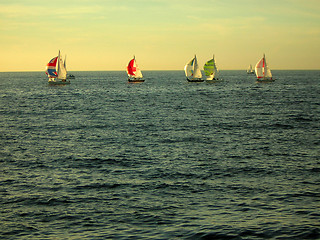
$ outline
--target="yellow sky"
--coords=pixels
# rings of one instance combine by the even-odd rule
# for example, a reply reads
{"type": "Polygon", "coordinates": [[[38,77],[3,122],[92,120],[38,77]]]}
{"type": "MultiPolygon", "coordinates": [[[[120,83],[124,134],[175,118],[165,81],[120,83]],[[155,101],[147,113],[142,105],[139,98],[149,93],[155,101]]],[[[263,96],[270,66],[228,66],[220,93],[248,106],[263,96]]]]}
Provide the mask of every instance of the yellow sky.
{"type": "Polygon", "coordinates": [[[135,55],[140,68],[144,70],[182,70],[187,61],[197,54],[199,64],[204,64],[214,53],[219,69],[246,69],[249,64],[254,65],[265,52],[270,69],[320,69],[320,0],[270,0],[266,1],[246,0],[138,0],[58,0],[54,1],[34,0],[0,0],[0,71],[44,71],[47,62],[61,51],[63,55],[67,54],[68,71],[105,70],[124,70],[131,57],[135,55]]]}

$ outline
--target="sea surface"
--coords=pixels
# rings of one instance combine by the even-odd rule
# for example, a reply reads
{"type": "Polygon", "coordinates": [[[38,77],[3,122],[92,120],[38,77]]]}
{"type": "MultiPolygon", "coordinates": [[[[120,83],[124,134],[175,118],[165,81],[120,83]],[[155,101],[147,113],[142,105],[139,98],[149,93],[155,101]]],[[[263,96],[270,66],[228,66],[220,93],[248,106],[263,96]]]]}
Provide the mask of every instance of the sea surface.
{"type": "Polygon", "coordinates": [[[320,239],[320,71],[279,71],[272,71],[276,81],[272,83],[256,83],[254,75],[247,75],[245,71],[221,71],[222,82],[212,83],[187,83],[183,71],[143,71],[146,81],[139,84],[128,84],[125,72],[72,72],[76,77],[68,86],[49,86],[44,72],[24,72],[0,73],[0,239],[7,239],[320,239]]]}

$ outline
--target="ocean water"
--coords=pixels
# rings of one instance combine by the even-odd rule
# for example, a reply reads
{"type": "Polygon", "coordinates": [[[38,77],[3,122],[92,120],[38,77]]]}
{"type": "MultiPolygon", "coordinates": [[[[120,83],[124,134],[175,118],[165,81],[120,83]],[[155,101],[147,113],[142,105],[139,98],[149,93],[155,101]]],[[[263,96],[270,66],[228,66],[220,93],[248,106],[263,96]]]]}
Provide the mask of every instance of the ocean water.
{"type": "Polygon", "coordinates": [[[127,84],[125,72],[72,72],[77,78],[68,86],[48,86],[44,72],[10,73],[0,73],[0,235],[1,239],[320,239],[320,71],[272,71],[277,81],[267,84],[255,83],[255,76],[249,76],[243,71],[221,71],[222,82],[211,84],[186,82],[183,71],[144,71],[146,82],[138,84],[127,84]]]}

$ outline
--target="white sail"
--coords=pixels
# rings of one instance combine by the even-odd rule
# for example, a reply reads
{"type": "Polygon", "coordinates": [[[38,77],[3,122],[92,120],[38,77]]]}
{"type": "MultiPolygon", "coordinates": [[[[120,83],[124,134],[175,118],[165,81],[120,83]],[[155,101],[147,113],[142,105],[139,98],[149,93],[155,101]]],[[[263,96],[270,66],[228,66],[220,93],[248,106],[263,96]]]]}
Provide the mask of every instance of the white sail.
{"type": "Polygon", "coordinates": [[[267,64],[266,59],[265,60],[265,78],[272,79],[272,74],[270,69],[267,64]]]}
{"type": "Polygon", "coordinates": [[[186,64],[184,68],[185,74],[188,80],[189,79],[201,79],[202,77],[201,71],[198,64],[197,59],[195,54],[195,57],[186,64]]]}
{"type": "Polygon", "coordinates": [[[202,74],[198,64],[196,56],[195,55],[194,68],[194,74],[193,78],[198,79],[202,78],[202,74]]]}
{"type": "Polygon", "coordinates": [[[187,78],[192,78],[193,74],[193,64],[194,58],[188,62],[185,66],[184,68],[185,74],[187,78]]]}
{"type": "Polygon", "coordinates": [[[59,52],[57,64],[57,69],[58,77],[57,77],[58,79],[65,80],[67,77],[67,71],[64,63],[63,62],[62,58],[60,54],[60,50],[59,52]]]}
{"type": "Polygon", "coordinates": [[[272,80],[272,75],[271,71],[268,66],[265,57],[265,55],[262,56],[264,57],[260,59],[257,63],[255,67],[256,77],[257,75],[258,80],[272,80]]]}
{"type": "Polygon", "coordinates": [[[135,77],[138,78],[143,78],[142,72],[141,71],[139,67],[136,62],[136,60],[134,60],[136,68],[136,70],[135,77]]]}
{"type": "Polygon", "coordinates": [[[263,69],[262,65],[263,67],[264,58],[260,59],[257,63],[255,67],[255,71],[257,78],[262,77],[263,77],[263,69]]]}

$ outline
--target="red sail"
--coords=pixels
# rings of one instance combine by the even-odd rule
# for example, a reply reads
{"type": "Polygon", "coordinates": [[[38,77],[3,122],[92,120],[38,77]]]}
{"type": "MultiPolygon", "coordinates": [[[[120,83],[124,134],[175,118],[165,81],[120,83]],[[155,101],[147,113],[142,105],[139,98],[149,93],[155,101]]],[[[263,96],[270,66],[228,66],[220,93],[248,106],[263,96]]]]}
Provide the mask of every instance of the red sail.
{"type": "Polygon", "coordinates": [[[129,63],[127,69],[129,75],[133,75],[134,77],[136,70],[136,68],[135,63],[133,58],[129,63]]]}

